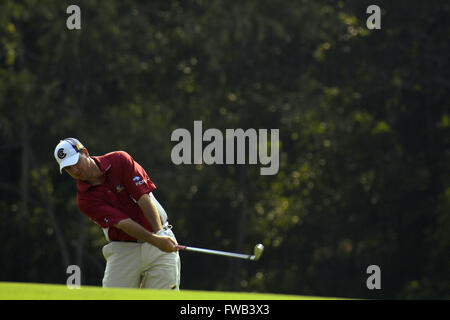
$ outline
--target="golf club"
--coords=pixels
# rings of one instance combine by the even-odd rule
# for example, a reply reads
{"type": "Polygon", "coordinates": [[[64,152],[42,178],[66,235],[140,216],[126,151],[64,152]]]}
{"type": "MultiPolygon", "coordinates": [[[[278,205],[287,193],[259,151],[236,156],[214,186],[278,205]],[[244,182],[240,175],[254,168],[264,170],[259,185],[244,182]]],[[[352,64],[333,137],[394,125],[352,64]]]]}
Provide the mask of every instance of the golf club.
{"type": "Polygon", "coordinates": [[[177,245],[178,249],[182,250],[202,253],[218,255],[249,260],[254,261],[258,261],[261,256],[265,247],[261,244],[257,244],[254,248],[254,252],[253,255],[241,254],[215,250],[199,248],[181,245],[177,245]]]}

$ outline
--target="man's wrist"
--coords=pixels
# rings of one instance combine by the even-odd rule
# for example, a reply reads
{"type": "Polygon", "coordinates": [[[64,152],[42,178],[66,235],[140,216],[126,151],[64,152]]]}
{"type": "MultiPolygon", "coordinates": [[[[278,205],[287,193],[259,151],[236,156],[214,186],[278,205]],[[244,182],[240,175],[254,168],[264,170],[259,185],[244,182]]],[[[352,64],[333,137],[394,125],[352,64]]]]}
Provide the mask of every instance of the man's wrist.
{"type": "Polygon", "coordinates": [[[152,245],[154,246],[158,246],[159,242],[159,236],[154,233],[150,232],[148,233],[150,233],[147,238],[147,242],[152,245]]]}

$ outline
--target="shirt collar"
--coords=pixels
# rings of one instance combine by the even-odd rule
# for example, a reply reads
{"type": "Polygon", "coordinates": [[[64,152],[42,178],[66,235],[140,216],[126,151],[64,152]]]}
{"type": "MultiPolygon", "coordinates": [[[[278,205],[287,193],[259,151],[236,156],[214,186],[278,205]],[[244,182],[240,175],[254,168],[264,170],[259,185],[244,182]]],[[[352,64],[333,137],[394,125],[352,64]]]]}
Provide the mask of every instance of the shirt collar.
{"type": "MultiPolygon", "coordinates": [[[[90,157],[93,159],[103,173],[102,180],[102,184],[104,183],[106,178],[106,174],[111,168],[111,163],[105,159],[100,158],[102,157],[95,156],[90,157]]],[[[77,180],[77,187],[78,191],[82,192],[86,192],[87,191],[92,187],[94,187],[92,185],[86,182],[79,180],[77,180]]]]}

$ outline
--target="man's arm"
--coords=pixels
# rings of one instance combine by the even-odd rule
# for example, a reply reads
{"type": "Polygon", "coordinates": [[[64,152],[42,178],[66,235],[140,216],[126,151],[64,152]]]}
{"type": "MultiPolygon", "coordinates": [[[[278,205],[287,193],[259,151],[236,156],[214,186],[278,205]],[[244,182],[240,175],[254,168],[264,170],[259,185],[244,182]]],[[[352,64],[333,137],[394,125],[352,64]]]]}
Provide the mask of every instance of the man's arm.
{"type": "Polygon", "coordinates": [[[138,199],[137,203],[145,216],[149,222],[152,228],[155,233],[162,229],[161,219],[158,211],[156,206],[151,199],[150,195],[148,194],[144,194],[138,199]]]}
{"type": "Polygon", "coordinates": [[[116,225],[113,226],[122,230],[134,238],[143,241],[145,241],[157,247],[161,250],[167,252],[173,252],[178,250],[176,241],[169,237],[165,236],[160,236],[150,232],[139,224],[134,221],[130,218],[119,221],[116,225]]]}

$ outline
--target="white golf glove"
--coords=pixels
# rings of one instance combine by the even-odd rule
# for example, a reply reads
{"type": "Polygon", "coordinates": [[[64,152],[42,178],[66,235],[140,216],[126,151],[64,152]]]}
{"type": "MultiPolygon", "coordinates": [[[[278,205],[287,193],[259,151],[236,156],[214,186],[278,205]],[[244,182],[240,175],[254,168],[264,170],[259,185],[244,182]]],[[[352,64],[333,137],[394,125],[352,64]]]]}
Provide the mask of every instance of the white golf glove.
{"type": "Polygon", "coordinates": [[[169,233],[166,231],[168,230],[162,229],[160,230],[157,232],[156,231],[156,235],[163,236],[169,236],[169,233]]]}

